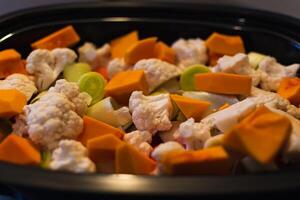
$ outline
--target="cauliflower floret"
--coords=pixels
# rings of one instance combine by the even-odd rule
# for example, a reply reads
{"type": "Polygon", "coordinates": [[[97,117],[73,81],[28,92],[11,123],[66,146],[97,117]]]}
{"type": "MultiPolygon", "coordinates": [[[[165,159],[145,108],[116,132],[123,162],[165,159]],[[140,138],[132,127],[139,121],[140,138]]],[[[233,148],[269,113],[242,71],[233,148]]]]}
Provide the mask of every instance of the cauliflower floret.
{"type": "Polygon", "coordinates": [[[148,143],[151,143],[152,139],[152,135],[150,132],[146,131],[137,131],[139,130],[128,133],[124,135],[124,141],[134,146],[141,152],[148,156],[151,152],[153,149],[151,145],[148,143]]]}
{"type": "Polygon", "coordinates": [[[5,79],[6,80],[0,81],[0,89],[15,89],[19,91],[25,95],[28,101],[32,96],[33,94],[37,92],[37,88],[36,88],[34,83],[28,76],[21,74],[13,74],[9,76],[5,79]]]}
{"type": "Polygon", "coordinates": [[[74,140],[61,140],[58,147],[54,150],[52,155],[50,164],[49,165],[50,169],[57,170],[62,170],[69,171],[77,173],[91,173],[96,171],[96,168],[94,163],[89,159],[87,153],[88,155],[87,150],[81,143],[74,140]]]}
{"type": "Polygon", "coordinates": [[[122,107],[118,109],[113,111],[115,115],[119,125],[124,126],[128,124],[131,124],[132,120],[131,114],[130,113],[129,108],[124,106],[125,107],[122,107]]]}
{"type": "Polygon", "coordinates": [[[169,152],[176,151],[183,151],[185,150],[183,146],[179,143],[174,141],[170,141],[168,142],[162,143],[157,146],[153,151],[151,154],[151,157],[155,159],[156,161],[160,161],[163,155],[164,155],[169,152]]]}
{"type": "Polygon", "coordinates": [[[127,66],[124,61],[124,59],[116,58],[112,60],[108,63],[108,64],[107,68],[108,76],[110,79],[115,75],[120,72],[125,71],[131,67],[129,66],[127,66]]]}
{"type": "Polygon", "coordinates": [[[213,68],[215,72],[233,73],[235,74],[248,75],[252,77],[252,85],[254,85],[255,86],[259,84],[260,80],[260,72],[253,69],[250,63],[247,55],[242,53],[239,53],[233,56],[224,56],[217,61],[217,65],[213,68]]]}
{"type": "Polygon", "coordinates": [[[180,39],[174,42],[172,46],[172,48],[174,51],[176,55],[178,61],[178,65],[183,68],[196,64],[204,64],[208,61],[207,49],[204,41],[198,38],[194,39],[180,39]]]}
{"type": "Polygon", "coordinates": [[[67,48],[58,48],[51,51],[44,49],[38,49],[31,52],[27,59],[27,63],[26,68],[27,72],[35,76],[35,83],[39,91],[45,90],[56,80],[58,76],[63,70],[65,66],[74,62],[77,57],[76,53],[72,50],[67,48]]]}
{"type": "Polygon", "coordinates": [[[174,135],[176,135],[179,129],[179,127],[181,123],[182,122],[176,121],[172,121],[171,124],[172,122],[172,127],[171,129],[167,131],[159,132],[159,135],[163,142],[174,141],[175,141],[174,135]]]}
{"type": "Polygon", "coordinates": [[[129,108],[132,113],[132,120],[138,130],[146,130],[153,134],[159,131],[165,131],[171,129],[172,125],[170,119],[169,120],[172,110],[172,103],[170,99],[169,94],[162,94],[154,96],[144,96],[141,91],[134,91],[131,95],[129,101],[129,108]]]}
{"type": "Polygon", "coordinates": [[[100,67],[107,66],[107,65],[111,58],[111,49],[109,44],[105,44],[101,47],[97,49],[95,45],[93,43],[86,42],[84,45],[78,48],[79,57],[79,61],[81,62],[85,62],[89,64],[90,64],[91,68],[93,69],[97,67],[100,67]]]}
{"type": "Polygon", "coordinates": [[[259,64],[258,70],[260,70],[261,74],[261,84],[262,89],[269,91],[277,91],[278,88],[281,80],[286,77],[292,77],[296,76],[296,73],[299,68],[300,64],[294,64],[286,67],[278,63],[275,58],[269,57],[264,58],[259,64]]]}
{"type": "Polygon", "coordinates": [[[180,69],[174,65],[171,64],[160,60],[158,59],[144,59],[139,61],[134,65],[133,69],[136,70],[144,70],[147,82],[148,82],[149,88],[149,92],[151,92],[160,85],[165,82],[175,77],[180,75],[180,69]]]}
{"type": "Polygon", "coordinates": [[[57,81],[56,82],[55,86],[50,88],[48,92],[54,92],[64,94],[68,99],[70,101],[75,105],[75,112],[81,116],[82,116],[85,114],[89,104],[91,103],[92,99],[90,95],[84,92],[80,92],[78,85],[75,83],[66,81],[65,79],[61,79],[57,81]]]}

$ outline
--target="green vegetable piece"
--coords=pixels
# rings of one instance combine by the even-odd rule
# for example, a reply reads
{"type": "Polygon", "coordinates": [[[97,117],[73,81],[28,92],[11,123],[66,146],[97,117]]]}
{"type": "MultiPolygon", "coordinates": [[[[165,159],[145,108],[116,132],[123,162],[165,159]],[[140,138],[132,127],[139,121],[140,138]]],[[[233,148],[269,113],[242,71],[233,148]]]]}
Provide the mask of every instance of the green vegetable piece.
{"type": "Polygon", "coordinates": [[[51,152],[49,150],[45,150],[41,152],[41,160],[40,167],[44,168],[45,169],[49,168],[49,166],[51,159],[51,152]]]}
{"type": "Polygon", "coordinates": [[[164,90],[170,93],[178,93],[178,92],[180,89],[180,85],[178,80],[177,77],[175,78],[173,78],[167,81],[161,85],[159,86],[158,90],[164,90]]]}
{"type": "Polygon", "coordinates": [[[195,85],[194,87],[195,82],[194,75],[200,73],[209,73],[210,71],[211,70],[207,67],[203,65],[197,64],[199,65],[194,65],[189,67],[185,69],[181,75],[180,80],[180,85],[181,89],[187,91],[191,91],[195,90],[195,85]]]}
{"type": "Polygon", "coordinates": [[[70,82],[77,82],[82,75],[91,71],[91,67],[86,63],[76,63],[68,65],[64,68],[63,75],[64,79],[65,79],[70,82]]]}
{"type": "Polygon", "coordinates": [[[43,96],[48,92],[46,91],[42,91],[42,92],[35,96],[30,102],[30,104],[32,104],[36,102],[43,96]]]}
{"type": "Polygon", "coordinates": [[[83,74],[78,81],[78,84],[81,92],[87,92],[92,98],[92,100],[91,105],[92,105],[100,101],[104,96],[104,88],[106,84],[106,80],[104,79],[102,75],[96,72],[90,72],[83,74]]]}
{"type": "Polygon", "coordinates": [[[256,52],[249,52],[248,55],[249,61],[251,65],[254,69],[257,69],[258,65],[258,64],[267,56],[256,52]]]}

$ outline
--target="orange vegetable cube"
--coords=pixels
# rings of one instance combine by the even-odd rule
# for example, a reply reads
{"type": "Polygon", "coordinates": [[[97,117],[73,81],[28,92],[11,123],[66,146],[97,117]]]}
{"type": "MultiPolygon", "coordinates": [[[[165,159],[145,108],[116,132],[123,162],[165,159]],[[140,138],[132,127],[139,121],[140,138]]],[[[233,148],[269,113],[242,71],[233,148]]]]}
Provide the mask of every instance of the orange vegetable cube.
{"type": "Polygon", "coordinates": [[[12,49],[8,49],[6,50],[0,51],[0,79],[5,78],[10,75],[16,73],[27,74],[24,63],[23,62],[21,58],[21,56],[16,50],[12,49]]]}
{"type": "Polygon", "coordinates": [[[112,58],[123,58],[127,49],[134,44],[138,42],[139,38],[138,37],[138,33],[136,30],[125,35],[115,39],[111,41],[111,50],[112,58]]]}
{"type": "Polygon", "coordinates": [[[209,65],[212,66],[212,67],[217,65],[217,63],[218,59],[224,56],[223,54],[219,54],[211,51],[209,51],[209,65]]]}
{"type": "Polygon", "coordinates": [[[155,46],[154,53],[155,53],[155,57],[163,61],[165,61],[169,63],[174,64],[175,62],[175,54],[172,48],[169,47],[169,46],[162,42],[157,42],[155,46]]]}
{"type": "Polygon", "coordinates": [[[26,104],[27,100],[25,95],[17,90],[13,89],[1,89],[0,92],[0,117],[2,117],[9,118],[18,114],[22,112],[23,110],[23,108],[26,104]]]}
{"type": "Polygon", "coordinates": [[[292,77],[294,78],[287,78],[283,79],[280,83],[279,89],[278,89],[277,93],[284,98],[290,101],[290,103],[296,106],[299,106],[300,104],[300,78],[296,77],[292,77]]]}

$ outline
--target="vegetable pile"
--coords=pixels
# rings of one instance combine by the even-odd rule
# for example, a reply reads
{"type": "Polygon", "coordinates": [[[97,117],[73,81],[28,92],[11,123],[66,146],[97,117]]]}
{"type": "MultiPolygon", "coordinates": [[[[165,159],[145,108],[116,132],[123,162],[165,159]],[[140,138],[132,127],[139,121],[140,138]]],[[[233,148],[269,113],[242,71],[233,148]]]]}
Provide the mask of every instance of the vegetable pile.
{"type": "Polygon", "coordinates": [[[261,172],[277,170],[300,160],[300,80],[296,74],[300,64],[284,66],[270,56],[255,52],[246,52],[241,36],[212,33],[205,41],[199,38],[179,39],[169,46],[155,37],[139,38],[138,31],[130,32],[98,47],[94,43],[86,42],[75,51],[74,46],[81,40],[73,26],[69,25],[31,44],[33,50],[25,59],[14,49],[7,49],[0,51],[0,127],[0,161],[23,165],[30,165],[52,170],[60,170],[78,173],[118,173],[156,175],[162,174],[173,175],[199,175],[203,174],[224,175],[232,173],[261,172]]]}

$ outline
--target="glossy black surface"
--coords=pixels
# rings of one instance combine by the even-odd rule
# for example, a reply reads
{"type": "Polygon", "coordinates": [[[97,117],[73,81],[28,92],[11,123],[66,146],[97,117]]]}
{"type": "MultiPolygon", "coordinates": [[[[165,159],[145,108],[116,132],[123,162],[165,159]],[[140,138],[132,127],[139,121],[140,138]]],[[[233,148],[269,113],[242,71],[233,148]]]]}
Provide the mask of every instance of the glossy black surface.
{"type": "MultiPolygon", "coordinates": [[[[238,34],[242,36],[248,51],[253,50],[276,57],[281,63],[288,64],[300,61],[300,25],[299,20],[277,14],[247,9],[220,6],[175,4],[125,3],[115,2],[117,3],[100,2],[102,3],[61,5],[28,10],[11,14],[0,18],[0,50],[13,47],[20,51],[25,58],[30,51],[30,43],[43,36],[68,24],[73,24],[83,41],[90,41],[100,45],[118,36],[133,30],[138,30],[142,38],[149,36],[158,36],[161,40],[170,44],[180,37],[198,37],[205,38],[214,31],[231,34],[238,34]]],[[[135,196],[151,194],[151,198],[155,196],[183,196],[205,195],[246,194],[288,191],[297,191],[300,187],[300,172],[293,170],[286,170],[275,173],[221,177],[215,176],[171,177],[162,176],[158,177],[126,175],[78,175],[67,173],[46,171],[41,169],[0,163],[0,182],[27,191],[32,191],[43,194],[42,191],[57,191],[75,193],[83,193],[107,195],[126,195],[135,196]]]]}

